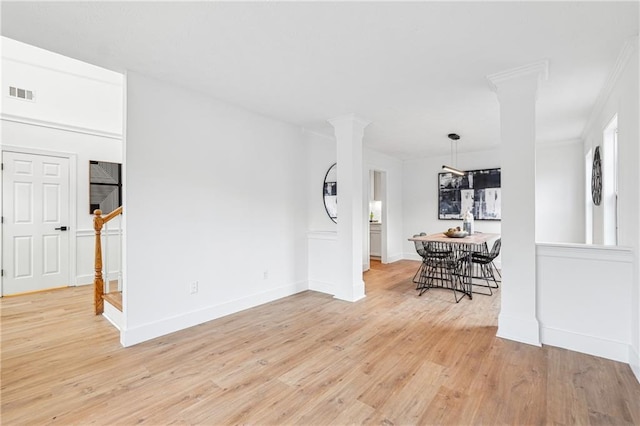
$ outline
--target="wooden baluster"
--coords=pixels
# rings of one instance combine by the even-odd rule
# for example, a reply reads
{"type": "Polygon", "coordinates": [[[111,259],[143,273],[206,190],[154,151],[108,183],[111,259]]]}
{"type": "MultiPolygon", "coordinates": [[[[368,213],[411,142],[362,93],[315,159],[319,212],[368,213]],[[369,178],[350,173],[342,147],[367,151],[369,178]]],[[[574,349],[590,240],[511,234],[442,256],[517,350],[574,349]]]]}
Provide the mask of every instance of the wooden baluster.
{"type": "Polygon", "coordinates": [[[104,222],[101,210],[97,209],[94,212],[95,247],[95,265],[94,288],[94,299],[95,315],[99,315],[103,313],[104,309],[103,295],[104,293],[104,282],[102,274],[102,259],[101,236],[101,232],[104,222]]]}

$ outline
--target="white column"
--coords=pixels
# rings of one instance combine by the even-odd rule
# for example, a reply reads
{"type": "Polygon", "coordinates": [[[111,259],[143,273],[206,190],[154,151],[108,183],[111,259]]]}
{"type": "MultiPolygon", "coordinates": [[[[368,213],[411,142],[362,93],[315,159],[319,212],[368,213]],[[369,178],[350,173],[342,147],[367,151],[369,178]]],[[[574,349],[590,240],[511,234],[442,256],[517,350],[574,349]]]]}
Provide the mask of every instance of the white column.
{"type": "Polygon", "coordinates": [[[502,275],[503,279],[499,320],[497,335],[503,338],[540,346],[540,333],[536,309],[536,256],[535,233],[535,142],[536,138],[535,109],[538,87],[541,80],[546,79],[548,72],[548,61],[543,61],[487,76],[492,88],[497,94],[500,105],[501,139],[502,245],[502,275]]]}
{"type": "Polygon", "coordinates": [[[342,300],[355,301],[365,297],[365,289],[362,277],[363,239],[363,223],[365,213],[363,209],[363,146],[362,141],[365,127],[370,123],[350,113],[327,121],[334,127],[337,144],[337,192],[338,214],[337,222],[338,266],[336,277],[337,284],[335,297],[342,300]]]}

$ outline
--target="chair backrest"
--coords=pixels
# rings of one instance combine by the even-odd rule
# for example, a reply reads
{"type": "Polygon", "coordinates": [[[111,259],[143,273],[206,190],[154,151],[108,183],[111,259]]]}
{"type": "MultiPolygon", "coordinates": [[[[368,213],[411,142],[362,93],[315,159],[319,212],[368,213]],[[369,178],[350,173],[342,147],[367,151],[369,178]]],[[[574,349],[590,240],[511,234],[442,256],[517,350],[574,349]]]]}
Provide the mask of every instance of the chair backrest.
{"type": "Polygon", "coordinates": [[[429,258],[440,258],[440,259],[449,257],[453,252],[447,244],[439,242],[430,242],[425,244],[426,253],[429,258]]]}
{"type": "MultiPolygon", "coordinates": [[[[414,241],[414,243],[417,253],[422,257],[424,257],[426,254],[425,243],[422,241],[414,241]]],[[[423,236],[420,234],[416,234],[412,237],[416,237],[423,236]]]]}
{"type": "Polygon", "coordinates": [[[498,238],[494,243],[490,252],[489,255],[491,258],[495,258],[500,254],[501,244],[501,238],[498,238]]]}

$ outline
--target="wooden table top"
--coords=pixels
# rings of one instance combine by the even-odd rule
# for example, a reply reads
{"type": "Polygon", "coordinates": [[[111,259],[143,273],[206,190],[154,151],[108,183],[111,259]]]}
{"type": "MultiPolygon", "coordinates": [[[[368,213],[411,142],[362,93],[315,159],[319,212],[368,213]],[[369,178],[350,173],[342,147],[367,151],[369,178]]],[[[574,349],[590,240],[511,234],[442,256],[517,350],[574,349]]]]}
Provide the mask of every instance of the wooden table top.
{"type": "Polygon", "coordinates": [[[447,237],[444,233],[440,233],[432,234],[424,236],[412,237],[407,240],[412,241],[418,241],[435,242],[452,243],[481,244],[500,237],[500,234],[490,233],[475,233],[462,238],[453,238],[447,237]]]}

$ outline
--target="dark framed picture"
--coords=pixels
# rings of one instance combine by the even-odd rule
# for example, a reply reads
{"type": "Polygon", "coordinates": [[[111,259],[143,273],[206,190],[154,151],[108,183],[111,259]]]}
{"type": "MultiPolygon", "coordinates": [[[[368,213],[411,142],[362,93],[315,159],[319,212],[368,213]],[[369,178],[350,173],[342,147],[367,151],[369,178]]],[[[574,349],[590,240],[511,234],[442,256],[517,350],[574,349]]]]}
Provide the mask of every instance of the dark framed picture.
{"type": "Polygon", "coordinates": [[[448,173],[438,173],[438,219],[445,220],[462,220],[462,214],[470,209],[475,220],[501,220],[501,172],[499,168],[486,169],[466,171],[464,176],[458,176],[448,173]]]}
{"type": "Polygon", "coordinates": [[[122,205],[122,172],[120,163],[115,163],[99,161],[90,161],[90,214],[93,214],[94,210],[99,209],[105,214],[109,213],[122,205]]]}

